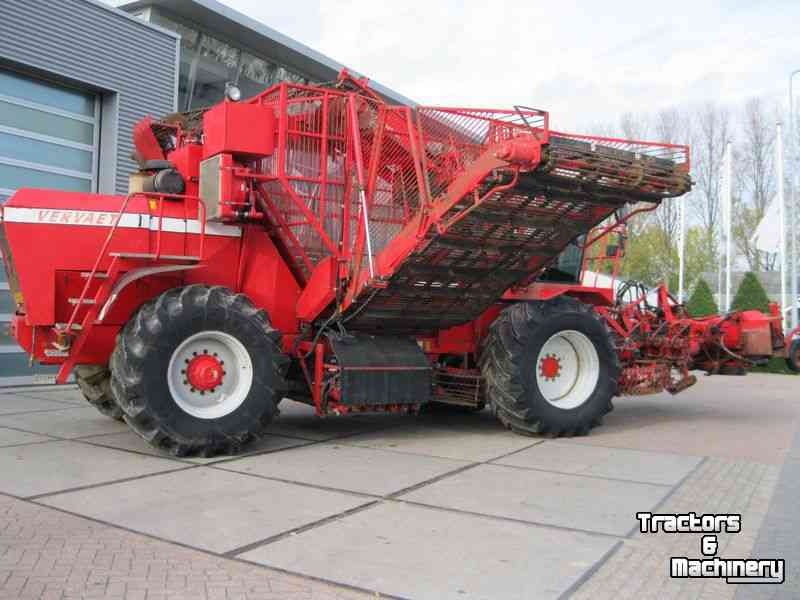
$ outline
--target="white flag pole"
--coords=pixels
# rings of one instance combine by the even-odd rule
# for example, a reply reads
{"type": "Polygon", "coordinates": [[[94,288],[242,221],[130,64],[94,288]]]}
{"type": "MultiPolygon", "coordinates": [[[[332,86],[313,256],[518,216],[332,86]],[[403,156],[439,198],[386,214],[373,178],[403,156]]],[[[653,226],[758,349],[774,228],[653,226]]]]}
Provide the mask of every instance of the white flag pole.
{"type": "MultiPolygon", "coordinates": [[[[798,289],[798,270],[797,245],[798,211],[797,200],[798,178],[797,174],[794,175],[791,191],[790,205],[791,209],[789,213],[790,220],[788,233],[790,241],[789,279],[790,283],[789,286],[791,299],[789,303],[791,309],[789,312],[789,326],[793,331],[798,325],[797,317],[798,289]]],[[[795,160],[794,167],[797,170],[797,163],[795,160]]]]}
{"type": "Polygon", "coordinates": [[[797,204],[798,170],[800,166],[800,147],[797,140],[797,124],[795,120],[795,108],[793,92],[793,78],[800,73],[800,69],[796,69],[789,74],[789,130],[790,150],[792,163],[793,184],[791,189],[790,214],[790,222],[789,233],[791,242],[790,247],[790,285],[791,295],[790,326],[793,330],[798,326],[796,305],[798,301],[798,274],[799,270],[797,248],[798,208],[797,204]]]}
{"type": "Polygon", "coordinates": [[[725,306],[725,311],[730,312],[732,300],[731,293],[731,273],[732,245],[731,240],[732,218],[732,144],[729,140],[726,147],[724,166],[724,208],[725,238],[726,271],[725,284],[726,295],[725,306]]]}
{"type": "Polygon", "coordinates": [[[685,245],[686,241],[685,220],[685,207],[688,200],[688,196],[682,199],[679,205],[679,245],[678,249],[679,257],[678,299],[680,302],[684,302],[684,282],[685,260],[685,245]]]}
{"type": "Polygon", "coordinates": [[[779,230],[779,253],[781,288],[781,309],[783,318],[782,322],[784,333],[786,330],[786,314],[785,310],[787,307],[786,272],[786,237],[784,175],[784,154],[782,132],[782,126],[778,122],[776,136],[776,159],[777,195],[780,225],[779,230]]]}

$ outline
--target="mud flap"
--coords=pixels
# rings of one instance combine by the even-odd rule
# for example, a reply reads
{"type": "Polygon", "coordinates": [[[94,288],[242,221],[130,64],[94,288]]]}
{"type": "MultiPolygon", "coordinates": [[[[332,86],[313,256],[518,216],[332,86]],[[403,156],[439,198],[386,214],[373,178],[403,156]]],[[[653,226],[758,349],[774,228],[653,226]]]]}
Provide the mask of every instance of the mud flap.
{"type": "Polygon", "coordinates": [[[349,405],[395,405],[424,404],[430,400],[432,384],[432,369],[430,363],[414,338],[387,336],[375,336],[358,333],[344,336],[329,335],[330,344],[340,369],[341,403],[349,405]]]}

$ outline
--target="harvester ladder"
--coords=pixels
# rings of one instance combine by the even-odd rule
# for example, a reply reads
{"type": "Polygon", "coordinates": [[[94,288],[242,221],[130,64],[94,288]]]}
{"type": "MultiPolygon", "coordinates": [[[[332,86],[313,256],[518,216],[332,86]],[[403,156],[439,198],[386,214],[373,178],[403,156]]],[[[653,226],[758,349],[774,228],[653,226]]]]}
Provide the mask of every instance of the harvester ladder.
{"type": "MultiPolygon", "coordinates": [[[[119,277],[125,262],[130,261],[134,263],[142,261],[163,264],[165,260],[168,265],[178,268],[187,263],[198,263],[202,258],[204,249],[206,212],[204,203],[198,199],[201,226],[198,256],[163,254],[161,250],[162,246],[164,201],[166,198],[183,199],[183,196],[153,195],[158,199],[159,205],[155,252],[150,253],[128,252],[109,252],[109,247],[123,217],[126,213],[129,202],[135,194],[129,194],[124,200],[108,233],[91,270],[81,274],[86,280],[79,297],[67,299],[74,306],[69,319],[66,324],[56,326],[57,340],[54,344],[55,349],[69,354],[57,373],[56,383],[65,383],[93,329],[105,316],[109,301],[113,302],[119,277]],[[88,294],[94,280],[101,281],[93,297],[88,294]],[[100,271],[100,266],[106,258],[110,258],[109,267],[104,271],[100,271]],[[88,307],[79,323],[79,313],[83,307],[88,307]]],[[[156,274],[160,270],[156,268],[151,268],[148,274],[156,274]]]]}

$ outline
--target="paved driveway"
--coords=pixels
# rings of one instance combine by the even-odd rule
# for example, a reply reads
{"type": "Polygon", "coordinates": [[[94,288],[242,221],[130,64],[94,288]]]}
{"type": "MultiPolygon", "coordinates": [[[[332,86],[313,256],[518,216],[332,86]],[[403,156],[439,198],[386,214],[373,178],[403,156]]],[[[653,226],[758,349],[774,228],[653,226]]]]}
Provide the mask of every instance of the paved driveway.
{"type": "Polygon", "coordinates": [[[747,586],[746,597],[798,597],[798,521],[792,475],[800,464],[799,395],[795,377],[756,375],[701,379],[699,386],[680,395],[617,399],[616,410],[589,437],[556,440],[522,437],[503,430],[488,412],[469,414],[436,411],[416,418],[379,415],[317,420],[306,406],[286,401],[268,437],[244,456],[209,459],[178,459],[156,452],[120,424],[95,413],[73,388],[0,389],[0,598],[259,599],[394,597],[435,599],[640,598],[734,598],[737,588],[720,582],[670,581],[666,575],[668,556],[698,556],[699,535],[638,535],[636,511],[742,513],[743,533],[721,537],[720,556],[786,555],[789,570],[784,587],[747,586]]]}

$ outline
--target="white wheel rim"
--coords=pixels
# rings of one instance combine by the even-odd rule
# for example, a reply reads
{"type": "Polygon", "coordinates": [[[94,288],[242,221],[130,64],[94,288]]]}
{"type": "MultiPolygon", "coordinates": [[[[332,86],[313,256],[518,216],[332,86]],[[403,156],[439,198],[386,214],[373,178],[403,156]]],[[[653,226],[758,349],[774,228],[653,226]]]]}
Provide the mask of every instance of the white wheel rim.
{"type": "Polygon", "coordinates": [[[167,377],[169,389],[176,404],[186,413],[201,419],[217,419],[232,413],[243,403],[251,388],[253,381],[253,367],[251,358],[243,344],[233,336],[220,331],[205,331],[193,335],[182,342],[173,353],[169,363],[167,377]],[[218,361],[222,372],[219,376],[220,382],[211,389],[202,389],[193,385],[187,373],[187,368],[199,357],[212,357],[218,361]]]}
{"type": "Polygon", "coordinates": [[[595,390],[599,379],[599,357],[595,346],[585,334],[574,330],[565,330],[552,335],[541,348],[536,363],[536,379],[541,394],[548,403],[560,409],[574,409],[585,403],[595,390]]]}

